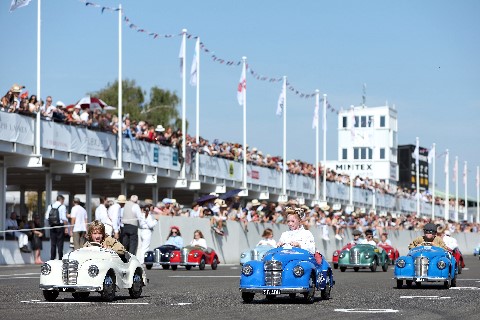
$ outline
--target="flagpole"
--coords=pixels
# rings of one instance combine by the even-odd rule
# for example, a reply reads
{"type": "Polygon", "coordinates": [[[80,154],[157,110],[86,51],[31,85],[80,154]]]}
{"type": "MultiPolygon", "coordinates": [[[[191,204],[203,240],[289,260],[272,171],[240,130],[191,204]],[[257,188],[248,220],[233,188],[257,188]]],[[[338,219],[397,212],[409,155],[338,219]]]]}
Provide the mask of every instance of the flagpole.
{"type": "MultiPolygon", "coordinates": [[[[242,89],[243,101],[243,153],[243,190],[247,191],[247,154],[246,150],[247,146],[246,114],[246,109],[247,105],[246,100],[246,88],[242,89]]],[[[246,76],[246,63],[247,57],[243,55],[242,60],[243,63],[242,68],[242,74],[245,74],[245,78],[246,76]]]]}
{"type": "Polygon", "coordinates": [[[183,49],[182,55],[184,60],[182,64],[182,150],[183,162],[180,177],[183,180],[186,176],[186,166],[185,162],[186,156],[186,65],[185,61],[186,55],[186,35],[187,29],[182,29],[182,51],[183,49]]]}
{"type": "MultiPolygon", "coordinates": [[[[38,0],[37,5],[37,80],[37,96],[41,102],[41,80],[40,76],[41,72],[41,17],[41,0],[38,0]]],[[[40,156],[41,152],[40,126],[41,124],[41,116],[40,105],[36,114],[36,122],[35,145],[35,154],[40,156]]],[[[47,201],[51,201],[48,198],[47,201]]]]}
{"type": "Polygon", "coordinates": [[[196,171],[195,180],[199,182],[199,161],[200,163],[199,154],[199,145],[200,123],[199,119],[200,111],[200,49],[199,51],[200,45],[200,37],[197,38],[196,49],[196,62],[197,68],[196,73],[197,71],[196,77],[197,81],[196,88],[196,143],[197,147],[196,158],[196,171]]]}
{"type": "Polygon", "coordinates": [[[480,220],[480,166],[477,166],[476,182],[477,192],[477,212],[476,223],[478,224],[480,220]]]}
{"type": "MultiPolygon", "coordinates": [[[[326,112],[327,102],[326,104],[327,99],[327,95],[323,93],[323,162],[325,166],[325,170],[326,168],[326,142],[327,144],[326,135],[326,130],[327,132],[326,123],[326,112]]],[[[323,177],[323,201],[326,201],[326,171],[323,177]]]]}
{"type": "Polygon", "coordinates": [[[122,130],[123,124],[123,108],[122,97],[123,93],[122,72],[122,7],[119,3],[118,18],[118,27],[119,31],[118,36],[118,139],[117,162],[117,168],[123,168],[122,150],[123,148],[122,130]]]}
{"type": "Polygon", "coordinates": [[[315,123],[316,128],[315,135],[315,146],[316,162],[315,160],[316,166],[315,182],[316,186],[315,193],[315,198],[316,204],[319,199],[320,199],[319,182],[319,129],[318,116],[319,96],[319,89],[315,90],[315,100],[316,98],[315,106],[316,110],[315,111],[317,114],[317,118],[313,121],[317,121],[315,123]]]}
{"type": "Polygon", "coordinates": [[[283,87],[282,89],[284,93],[284,98],[283,119],[283,166],[282,193],[285,197],[285,200],[287,200],[286,185],[286,171],[287,173],[286,166],[286,139],[287,135],[286,128],[287,105],[286,88],[287,76],[283,76],[283,87]]]}
{"type": "Polygon", "coordinates": [[[446,223],[448,221],[450,216],[449,213],[449,151],[450,150],[446,149],[445,164],[445,176],[446,174],[445,181],[446,185],[445,186],[446,199],[444,200],[445,202],[445,211],[444,218],[446,223]]]}
{"type": "Polygon", "coordinates": [[[458,222],[458,212],[459,208],[458,203],[458,156],[456,156],[455,159],[455,181],[455,221],[458,222]]]}
{"type": "Polygon", "coordinates": [[[416,152],[417,150],[415,165],[416,163],[416,195],[417,217],[421,216],[420,215],[420,191],[419,172],[419,152],[420,154],[419,147],[419,137],[416,137],[416,152]]]}
{"type": "Polygon", "coordinates": [[[432,218],[431,216],[432,221],[432,223],[435,218],[435,174],[436,156],[435,143],[433,143],[432,150],[433,150],[432,165],[433,174],[432,175],[432,218]]]}
{"type": "Polygon", "coordinates": [[[464,188],[465,192],[464,209],[464,220],[467,221],[468,221],[468,194],[467,190],[468,186],[467,175],[467,161],[464,161],[464,188]]]}

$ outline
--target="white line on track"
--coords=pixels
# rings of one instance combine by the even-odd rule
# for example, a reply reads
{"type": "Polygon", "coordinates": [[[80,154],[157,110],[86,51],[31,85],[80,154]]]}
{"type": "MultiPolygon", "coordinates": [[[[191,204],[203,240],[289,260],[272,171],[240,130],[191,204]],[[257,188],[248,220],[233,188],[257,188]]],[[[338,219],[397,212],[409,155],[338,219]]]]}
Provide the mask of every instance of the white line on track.
{"type": "MultiPolygon", "coordinates": [[[[46,304],[93,304],[97,302],[81,301],[56,301],[52,302],[36,300],[28,300],[26,301],[19,301],[22,303],[46,304]]],[[[144,302],[131,302],[133,303],[127,302],[113,302],[108,304],[113,305],[147,305],[150,303],[144,302]]]]}
{"type": "Polygon", "coordinates": [[[177,305],[180,306],[189,305],[193,303],[189,303],[181,302],[179,303],[173,303],[169,305],[173,306],[177,305]]]}
{"type": "Polygon", "coordinates": [[[430,296],[400,296],[401,299],[420,299],[433,300],[450,299],[452,298],[450,297],[430,296]]]}
{"type": "Polygon", "coordinates": [[[178,275],[174,276],[168,276],[171,278],[240,278],[240,276],[189,276],[178,275]]]}
{"type": "Polygon", "coordinates": [[[338,312],[353,313],[395,313],[399,311],[400,310],[390,309],[335,309],[333,310],[338,312]]]}
{"type": "Polygon", "coordinates": [[[1,280],[5,280],[22,279],[38,279],[41,277],[39,276],[30,276],[32,277],[26,276],[17,276],[17,277],[1,278],[0,277],[0,282],[1,280]]]}
{"type": "Polygon", "coordinates": [[[449,289],[456,290],[480,290],[480,287],[452,287],[449,289]]]}
{"type": "Polygon", "coordinates": [[[467,279],[463,278],[461,279],[457,279],[457,281],[480,281],[480,279],[467,279]]]}
{"type": "Polygon", "coordinates": [[[35,273],[24,273],[16,274],[4,275],[0,275],[0,277],[5,277],[20,276],[34,275],[38,275],[39,277],[39,273],[37,272],[35,273]]]}

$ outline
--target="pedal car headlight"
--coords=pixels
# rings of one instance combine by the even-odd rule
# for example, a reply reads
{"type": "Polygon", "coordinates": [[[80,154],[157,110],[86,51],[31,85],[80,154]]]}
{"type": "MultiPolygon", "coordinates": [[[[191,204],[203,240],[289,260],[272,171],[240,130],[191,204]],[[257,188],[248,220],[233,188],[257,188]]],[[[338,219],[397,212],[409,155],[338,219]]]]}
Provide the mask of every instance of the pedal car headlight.
{"type": "Polygon", "coordinates": [[[199,255],[196,251],[193,255],[194,258],[197,258],[199,255]]]}
{"type": "Polygon", "coordinates": [[[446,263],[442,260],[441,260],[437,262],[437,267],[441,270],[442,270],[446,267],[446,263]]]}
{"type": "Polygon", "coordinates": [[[45,264],[42,264],[41,269],[41,273],[42,275],[46,275],[50,274],[51,270],[51,266],[47,263],[43,263],[45,264]]]}
{"type": "Polygon", "coordinates": [[[245,264],[242,268],[242,274],[246,276],[249,276],[253,274],[253,267],[250,265],[249,264],[245,264]]]}
{"type": "Polygon", "coordinates": [[[339,258],[343,258],[345,255],[345,253],[343,252],[341,252],[339,258]]]}
{"type": "Polygon", "coordinates": [[[366,252],[364,257],[367,259],[371,258],[370,257],[370,253],[367,252],[367,254],[366,252]]]}
{"type": "Polygon", "coordinates": [[[242,253],[241,256],[242,259],[246,257],[246,254],[244,253],[242,253]]]}
{"type": "Polygon", "coordinates": [[[405,267],[406,263],[405,260],[399,259],[396,264],[399,268],[401,268],[405,267]]]}
{"type": "Polygon", "coordinates": [[[88,270],[88,272],[89,276],[93,278],[94,277],[96,277],[99,273],[99,268],[95,265],[91,265],[88,270]]]}
{"type": "Polygon", "coordinates": [[[296,277],[300,277],[304,275],[304,271],[303,267],[302,267],[298,265],[293,268],[293,272],[296,277]]]}
{"type": "Polygon", "coordinates": [[[339,255],[337,251],[336,250],[333,254],[333,256],[338,256],[339,255]]]}

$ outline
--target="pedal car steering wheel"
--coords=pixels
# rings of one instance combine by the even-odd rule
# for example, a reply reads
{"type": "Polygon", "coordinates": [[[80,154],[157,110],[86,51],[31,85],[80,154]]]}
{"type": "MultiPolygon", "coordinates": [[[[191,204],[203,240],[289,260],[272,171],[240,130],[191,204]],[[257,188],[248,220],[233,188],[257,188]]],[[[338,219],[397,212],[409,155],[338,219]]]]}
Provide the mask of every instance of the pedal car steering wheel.
{"type": "Polygon", "coordinates": [[[89,242],[90,245],[96,247],[102,247],[102,244],[98,242],[89,242]]]}
{"type": "Polygon", "coordinates": [[[433,246],[433,242],[423,242],[419,245],[424,246],[433,246]]]}

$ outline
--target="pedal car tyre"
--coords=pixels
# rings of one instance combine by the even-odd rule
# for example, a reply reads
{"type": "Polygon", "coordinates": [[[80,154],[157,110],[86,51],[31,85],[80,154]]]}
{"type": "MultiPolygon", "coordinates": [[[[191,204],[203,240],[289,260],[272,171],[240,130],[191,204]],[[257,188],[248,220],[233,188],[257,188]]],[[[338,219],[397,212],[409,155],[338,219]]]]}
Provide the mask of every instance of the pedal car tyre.
{"type": "Polygon", "coordinates": [[[186,270],[191,270],[192,268],[192,266],[190,265],[185,266],[186,268],[186,270]]]}
{"type": "Polygon", "coordinates": [[[384,265],[382,265],[382,270],[383,272],[387,272],[388,270],[388,261],[385,261],[384,265]]]}
{"type": "Polygon", "coordinates": [[[309,290],[306,294],[305,292],[304,295],[305,302],[310,304],[314,302],[315,294],[315,276],[313,275],[312,274],[309,280],[309,290]]]}
{"type": "MultiPolygon", "coordinates": [[[[167,270],[171,267],[169,265],[163,264],[162,267],[163,269],[167,270]]],[[[173,266],[172,267],[173,269],[173,266]]]]}
{"type": "Polygon", "coordinates": [[[360,268],[358,267],[353,267],[353,270],[356,272],[358,272],[360,268]]]}
{"type": "Polygon", "coordinates": [[[103,300],[110,302],[114,300],[115,298],[115,288],[116,284],[115,283],[115,277],[113,276],[109,273],[107,273],[103,283],[103,289],[101,293],[101,296],[103,300]]]}
{"type": "Polygon", "coordinates": [[[177,270],[178,266],[176,265],[172,265],[171,268],[173,271],[177,270]]]}
{"type": "Polygon", "coordinates": [[[85,300],[89,297],[90,293],[91,292],[73,292],[72,295],[75,300],[85,300]]]}
{"type": "Polygon", "coordinates": [[[416,283],[415,281],[415,285],[418,287],[421,287],[422,286],[422,282],[417,281],[416,283]]]}
{"type": "Polygon", "coordinates": [[[328,272],[326,281],[326,285],[325,289],[321,290],[321,296],[322,300],[329,300],[331,296],[331,289],[332,289],[330,281],[331,281],[330,275],[328,272]]]}
{"type": "Polygon", "coordinates": [[[153,265],[151,264],[146,264],[145,266],[147,270],[148,270],[152,269],[153,265]]]}
{"type": "Polygon", "coordinates": [[[51,302],[55,301],[59,294],[59,291],[55,290],[43,290],[43,295],[45,299],[46,300],[50,302],[51,302]]]}
{"type": "Polygon", "coordinates": [[[347,271],[346,270],[346,267],[340,267],[340,271],[343,272],[347,271]]]}
{"type": "Polygon", "coordinates": [[[206,265],[205,258],[201,257],[203,258],[200,260],[199,266],[199,270],[204,270],[205,268],[205,263],[206,265]]]}
{"type": "Polygon", "coordinates": [[[408,288],[412,287],[413,281],[411,280],[406,280],[406,284],[408,288]]]}
{"type": "Polygon", "coordinates": [[[246,292],[242,292],[242,298],[245,303],[251,303],[253,300],[255,295],[254,293],[246,292]]]}
{"type": "Polygon", "coordinates": [[[142,292],[142,272],[138,270],[134,273],[133,280],[132,286],[133,287],[129,288],[129,293],[130,297],[134,299],[138,299],[141,296],[142,292]]]}
{"type": "Polygon", "coordinates": [[[456,270],[458,270],[458,274],[461,274],[462,272],[462,267],[461,260],[458,265],[458,269],[456,270]]]}
{"type": "Polygon", "coordinates": [[[216,257],[215,257],[212,262],[211,265],[212,270],[216,270],[218,266],[218,261],[216,257]]]}
{"type": "Polygon", "coordinates": [[[396,285],[397,289],[402,289],[403,285],[403,280],[399,280],[397,279],[396,281],[396,285]]]}
{"type": "Polygon", "coordinates": [[[370,267],[371,272],[376,272],[377,267],[377,263],[378,265],[376,258],[373,262],[373,265],[371,266],[370,267]]]}
{"type": "Polygon", "coordinates": [[[457,281],[456,283],[457,280],[456,275],[451,281],[451,287],[456,287],[457,285],[457,281]]]}
{"type": "Polygon", "coordinates": [[[449,289],[451,286],[451,282],[450,280],[446,280],[445,282],[444,280],[444,286],[442,286],[446,289],[449,289]]]}
{"type": "Polygon", "coordinates": [[[334,269],[338,269],[339,265],[338,267],[338,264],[334,264],[334,269]]]}

